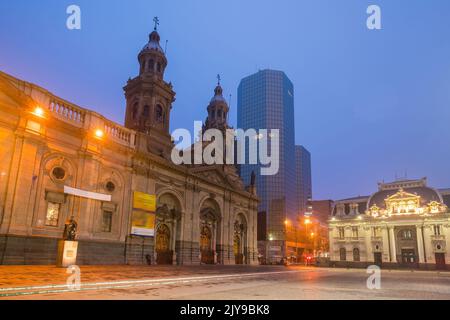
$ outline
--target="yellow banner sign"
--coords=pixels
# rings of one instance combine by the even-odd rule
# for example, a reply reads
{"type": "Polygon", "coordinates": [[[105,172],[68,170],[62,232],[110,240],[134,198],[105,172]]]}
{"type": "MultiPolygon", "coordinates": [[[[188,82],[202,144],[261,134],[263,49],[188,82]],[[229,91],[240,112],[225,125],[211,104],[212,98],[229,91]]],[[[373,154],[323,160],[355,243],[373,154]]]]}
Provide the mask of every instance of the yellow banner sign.
{"type": "Polygon", "coordinates": [[[132,214],[132,227],[131,234],[135,235],[146,236],[154,236],[155,232],[155,213],[148,212],[139,210],[134,210],[132,214]]]}
{"type": "Polygon", "coordinates": [[[140,192],[135,191],[133,197],[133,207],[134,209],[138,209],[150,212],[155,212],[156,210],[156,195],[152,195],[140,192]]]}

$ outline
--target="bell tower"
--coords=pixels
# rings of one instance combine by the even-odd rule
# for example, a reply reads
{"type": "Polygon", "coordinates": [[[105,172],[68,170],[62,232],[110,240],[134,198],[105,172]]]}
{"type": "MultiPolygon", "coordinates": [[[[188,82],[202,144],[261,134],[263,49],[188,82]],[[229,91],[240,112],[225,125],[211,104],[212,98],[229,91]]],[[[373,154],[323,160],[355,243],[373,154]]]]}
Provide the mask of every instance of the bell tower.
{"type": "Polygon", "coordinates": [[[170,123],[170,112],[176,96],[171,84],[164,81],[164,73],[168,62],[164,51],[160,45],[160,37],[158,30],[159,21],[156,16],[154,19],[155,26],[153,31],[149,37],[149,41],[140,52],[138,56],[139,66],[139,75],[133,79],[129,79],[124,89],[126,100],[126,105],[125,126],[139,132],[137,142],[138,148],[165,157],[170,156],[173,145],[169,131],[170,123]]]}
{"type": "Polygon", "coordinates": [[[220,75],[217,76],[218,81],[217,85],[214,91],[214,95],[209,104],[207,108],[208,115],[203,127],[203,131],[210,129],[218,129],[225,133],[225,130],[230,128],[228,125],[228,117],[229,107],[223,95],[223,90],[220,83],[220,75]]]}

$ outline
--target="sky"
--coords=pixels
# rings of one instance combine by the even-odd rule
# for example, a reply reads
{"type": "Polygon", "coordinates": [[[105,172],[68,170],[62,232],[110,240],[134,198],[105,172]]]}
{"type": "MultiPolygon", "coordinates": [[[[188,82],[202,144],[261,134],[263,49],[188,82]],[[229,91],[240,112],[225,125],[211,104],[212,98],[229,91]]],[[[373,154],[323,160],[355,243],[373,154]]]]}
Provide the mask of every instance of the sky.
{"type": "Polygon", "coordinates": [[[171,130],[178,128],[193,129],[193,121],[206,119],[206,109],[216,84],[216,75],[220,73],[225,96],[231,95],[230,124],[236,127],[236,96],[240,79],[265,68],[283,70],[295,86],[296,143],[305,146],[312,154],[313,195],[315,199],[336,199],[369,194],[376,191],[377,183],[405,177],[412,178],[428,177],[430,187],[450,188],[450,18],[450,0],[226,0],[44,0],[36,1],[22,0],[4,1],[0,1],[0,70],[41,86],[59,96],[88,109],[94,110],[119,123],[124,123],[125,101],[122,89],[128,79],[138,74],[137,55],[148,40],[148,35],[153,29],[153,16],[159,16],[162,45],[168,40],[167,53],[169,63],[164,79],[173,83],[177,96],[171,115],[171,130]],[[367,7],[372,3],[381,7],[382,30],[367,30],[367,7]],[[68,30],[66,9],[71,3],[81,7],[81,30],[68,30]]]}

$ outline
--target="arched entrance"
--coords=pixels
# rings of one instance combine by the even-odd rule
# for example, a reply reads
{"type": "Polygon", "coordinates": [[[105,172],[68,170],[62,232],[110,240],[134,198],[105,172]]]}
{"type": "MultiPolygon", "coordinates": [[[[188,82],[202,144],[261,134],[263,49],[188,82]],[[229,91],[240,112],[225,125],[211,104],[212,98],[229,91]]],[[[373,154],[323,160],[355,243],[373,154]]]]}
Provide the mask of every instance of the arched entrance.
{"type": "Polygon", "coordinates": [[[214,264],[214,255],[213,244],[212,233],[210,227],[206,226],[203,226],[201,231],[200,238],[200,246],[201,258],[201,262],[205,264],[214,264]]]}
{"type": "Polygon", "coordinates": [[[220,225],[221,219],[220,208],[216,201],[212,199],[207,199],[202,205],[200,212],[200,237],[199,241],[200,251],[200,262],[206,264],[222,263],[220,240],[221,242],[220,225]]]}
{"type": "Polygon", "coordinates": [[[170,230],[168,226],[164,224],[159,224],[156,234],[156,238],[155,249],[157,257],[157,264],[173,264],[173,250],[171,250],[171,234],[170,230]]]}
{"type": "Polygon", "coordinates": [[[180,236],[181,221],[181,207],[177,197],[170,193],[166,193],[159,196],[157,201],[156,222],[155,247],[155,259],[157,264],[173,264],[178,262],[176,253],[177,251],[176,243],[180,236]]]}
{"type": "Polygon", "coordinates": [[[396,250],[397,260],[401,266],[409,268],[414,268],[418,267],[419,263],[418,253],[417,240],[416,228],[413,226],[406,226],[402,227],[395,227],[396,239],[396,250]]]}

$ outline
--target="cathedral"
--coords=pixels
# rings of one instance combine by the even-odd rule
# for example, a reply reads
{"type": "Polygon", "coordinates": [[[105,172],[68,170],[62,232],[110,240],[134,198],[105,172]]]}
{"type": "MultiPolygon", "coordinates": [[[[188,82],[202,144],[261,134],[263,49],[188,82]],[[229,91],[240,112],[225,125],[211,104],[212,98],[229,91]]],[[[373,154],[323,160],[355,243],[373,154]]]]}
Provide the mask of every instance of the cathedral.
{"type": "MultiPolygon", "coordinates": [[[[164,75],[168,62],[164,51],[160,45],[160,36],[156,27],[138,56],[140,74],[127,82],[124,88],[126,101],[125,126],[110,121],[97,112],[82,108],[36,85],[0,72],[0,264],[54,264],[57,258],[58,242],[63,236],[65,225],[69,219],[76,221],[78,248],[76,264],[257,264],[257,207],[259,202],[254,184],[245,187],[233,165],[175,165],[171,160],[171,153],[174,146],[169,130],[170,120],[175,94],[172,84],[165,81],[164,75]],[[141,213],[142,208],[150,208],[151,214],[141,213]]],[[[220,81],[208,106],[204,129],[215,128],[225,132],[229,107],[222,94],[220,81]]]]}
{"type": "Polygon", "coordinates": [[[331,219],[329,223],[330,251],[331,264],[335,266],[350,267],[366,267],[370,265],[377,265],[383,268],[412,268],[437,270],[450,269],[450,189],[436,189],[428,186],[426,178],[415,180],[403,180],[379,184],[378,191],[371,195],[336,201],[331,219]]]}

